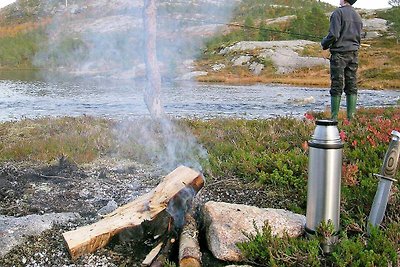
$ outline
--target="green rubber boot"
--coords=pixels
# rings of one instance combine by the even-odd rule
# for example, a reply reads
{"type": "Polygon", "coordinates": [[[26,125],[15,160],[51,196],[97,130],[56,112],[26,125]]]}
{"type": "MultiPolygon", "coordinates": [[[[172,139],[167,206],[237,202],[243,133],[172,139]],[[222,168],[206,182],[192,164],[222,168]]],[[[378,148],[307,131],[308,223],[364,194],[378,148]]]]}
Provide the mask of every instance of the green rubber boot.
{"type": "Polygon", "coordinates": [[[347,119],[350,120],[355,116],[353,115],[357,112],[356,111],[357,95],[356,94],[352,94],[350,95],[346,95],[346,99],[347,115],[347,119]]]}
{"type": "Polygon", "coordinates": [[[338,117],[339,109],[340,108],[341,96],[331,96],[331,119],[337,121],[338,117]]]}

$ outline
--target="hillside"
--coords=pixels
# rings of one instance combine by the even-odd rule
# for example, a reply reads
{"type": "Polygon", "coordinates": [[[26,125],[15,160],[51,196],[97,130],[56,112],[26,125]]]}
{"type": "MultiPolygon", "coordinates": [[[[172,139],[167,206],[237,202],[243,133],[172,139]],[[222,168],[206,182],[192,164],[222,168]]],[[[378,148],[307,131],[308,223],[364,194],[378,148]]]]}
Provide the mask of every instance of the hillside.
{"type": "MultiPolygon", "coordinates": [[[[204,82],[245,83],[282,83],[313,86],[327,86],[329,82],[328,55],[320,50],[319,41],[326,34],[329,23],[329,15],[334,7],[316,0],[243,0],[229,1],[195,0],[184,2],[166,0],[159,1],[158,14],[158,55],[164,80],[189,79],[194,77],[204,82]],[[294,46],[283,45],[282,40],[296,42],[294,46]],[[249,44],[254,45],[249,49],[242,49],[249,44]],[[238,41],[242,48],[238,49],[238,41]]],[[[122,79],[144,77],[144,67],[142,58],[143,42],[141,9],[143,2],[138,0],[98,1],[70,0],[66,8],[64,0],[41,1],[37,0],[18,0],[17,2],[0,10],[0,68],[37,68],[61,71],[72,76],[95,76],[122,79]]],[[[364,19],[365,31],[364,46],[360,53],[360,86],[368,88],[400,88],[398,44],[393,36],[393,27],[387,27],[385,18],[392,18],[397,16],[387,16],[388,11],[372,11],[358,10],[364,19]]]]}
{"type": "MultiPolygon", "coordinates": [[[[198,80],[203,82],[246,83],[283,83],[295,85],[318,86],[325,87],[330,85],[329,72],[329,52],[321,50],[319,42],[326,35],[329,25],[329,16],[334,7],[315,1],[270,1],[244,0],[239,8],[235,9],[235,14],[230,25],[230,30],[209,40],[203,56],[198,62],[199,75],[198,80]],[[303,38],[309,41],[289,41],[303,38]]],[[[389,10],[358,10],[363,19],[364,26],[363,45],[360,51],[359,87],[381,89],[388,88],[400,88],[399,60],[398,45],[396,28],[400,23],[394,24],[394,17],[399,17],[400,11],[399,7],[389,10]]]]}

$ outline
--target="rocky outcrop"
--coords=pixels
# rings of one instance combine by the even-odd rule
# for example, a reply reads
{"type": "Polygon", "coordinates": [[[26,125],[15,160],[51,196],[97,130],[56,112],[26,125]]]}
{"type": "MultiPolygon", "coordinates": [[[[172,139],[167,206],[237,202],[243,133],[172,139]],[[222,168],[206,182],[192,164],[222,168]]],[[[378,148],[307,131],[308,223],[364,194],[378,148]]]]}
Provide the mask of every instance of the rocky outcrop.
{"type": "Polygon", "coordinates": [[[363,22],[363,38],[367,39],[371,39],[380,37],[385,33],[388,31],[388,24],[387,20],[382,19],[378,18],[372,18],[370,19],[364,19],[363,22]]]}
{"type": "Polygon", "coordinates": [[[231,61],[232,61],[233,66],[248,66],[250,71],[257,75],[261,73],[263,67],[254,64],[254,62],[260,63],[260,61],[271,60],[274,65],[276,72],[280,74],[289,73],[301,68],[308,68],[318,66],[329,66],[329,60],[324,58],[303,56],[299,55],[299,51],[303,50],[306,45],[319,45],[318,43],[306,40],[291,40],[289,41],[242,41],[223,49],[219,52],[220,54],[228,57],[232,54],[239,54],[239,56],[235,56],[231,61]],[[246,55],[240,55],[240,53],[244,54],[246,55]]]}
{"type": "Polygon", "coordinates": [[[263,209],[252,206],[209,201],[205,204],[203,210],[204,222],[206,230],[206,237],[209,248],[215,257],[221,260],[237,262],[243,260],[243,257],[236,245],[239,242],[244,242],[248,240],[245,234],[255,234],[257,229],[261,230],[266,222],[271,226],[273,235],[281,236],[285,233],[292,237],[296,237],[302,235],[304,231],[305,220],[305,216],[297,214],[281,209],[263,209]]]}

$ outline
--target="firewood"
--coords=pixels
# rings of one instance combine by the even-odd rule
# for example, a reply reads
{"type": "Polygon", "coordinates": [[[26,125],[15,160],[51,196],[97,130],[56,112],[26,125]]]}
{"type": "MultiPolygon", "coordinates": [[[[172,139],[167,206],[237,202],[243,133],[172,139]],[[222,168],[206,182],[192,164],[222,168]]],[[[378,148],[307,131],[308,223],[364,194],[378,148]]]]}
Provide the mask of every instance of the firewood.
{"type": "Polygon", "coordinates": [[[107,245],[113,236],[126,229],[130,229],[140,226],[143,221],[151,221],[159,214],[166,209],[168,202],[179,194],[182,189],[189,188],[193,188],[197,193],[204,184],[204,180],[201,174],[187,167],[181,166],[166,176],[163,180],[155,189],[131,202],[119,208],[96,223],[78,228],[78,229],[63,233],[64,238],[67,244],[72,259],[75,259],[81,255],[92,252],[107,245]]]}
{"type": "Polygon", "coordinates": [[[162,248],[163,244],[163,242],[160,242],[157,246],[153,248],[143,261],[142,264],[142,266],[150,266],[160,252],[162,248]]]}
{"type": "Polygon", "coordinates": [[[169,255],[166,255],[170,252],[170,247],[168,247],[171,242],[175,240],[175,238],[172,234],[173,226],[174,221],[172,217],[169,217],[169,222],[165,232],[162,236],[162,241],[154,248],[153,248],[142,263],[142,266],[151,266],[158,265],[163,266],[163,262],[167,259],[169,255]]]}
{"type": "Polygon", "coordinates": [[[160,253],[159,253],[155,259],[151,264],[150,267],[161,267],[165,266],[166,261],[168,260],[172,250],[174,243],[175,245],[176,238],[172,232],[171,233],[168,237],[163,245],[163,246],[160,253]]]}
{"type": "Polygon", "coordinates": [[[196,221],[190,213],[185,214],[185,223],[183,227],[180,235],[179,256],[179,267],[201,267],[201,255],[200,248],[198,240],[198,230],[196,221]]]}

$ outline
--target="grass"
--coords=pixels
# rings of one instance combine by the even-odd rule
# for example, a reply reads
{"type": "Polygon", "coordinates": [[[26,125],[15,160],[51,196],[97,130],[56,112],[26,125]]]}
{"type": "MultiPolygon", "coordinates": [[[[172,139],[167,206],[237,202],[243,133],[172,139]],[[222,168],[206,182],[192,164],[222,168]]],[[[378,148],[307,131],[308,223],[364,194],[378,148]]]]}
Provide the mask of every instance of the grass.
{"type": "MultiPolygon", "coordinates": [[[[241,246],[249,262],[255,262],[264,266],[385,266],[397,264],[397,254],[400,249],[399,221],[400,217],[400,195],[397,183],[393,187],[392,193],[381,228],[373,230],[369,237],[366,233],[366,221],[375,193],[378,181],[373,174],[379,173],[391,138],[391,130],[400,131],[400,107],[388,108],[358,109],[356,118],[350,122],[345,119],[343,111],[339,115],[339,128],[342,140],[345,142],[342,167],[341,225],[340,242],[333,254],[328,256],[321,254],[317,243],[310,242],[306,239],[291,240],[287,239],[278,240],[270,235],[267,227],[251,238],[250,242],[241,246]]],[[[268,203],[270,208],[284,208],[305,215],[307,187],[308,143],[314,130],[316,118],[325,118],[330,115],[326,113],[309,113],[302,119],[284,117],[262,120],[223,119],[201,120],[181,120],[176,122],[197,137],[197,141],[208,151],[208,162],[204,167],[205,175],[215,180],[222,180],[227,177],[236,177],[272,192],[277,192],[268,203]]],[[[90,162],[104,155],[115,155],[147,160],[138,156],[145,153],[146,148],[137,140],[129,140],[128,147],[122,147],[115,141],[114,135],[116,128],[124,135],[124,130],[115,122],[89,117],[70,118],[46,118],[13,122],[4,122],[0,124],[0,161],[40,161],[49,162],[63,155],[78,163],[90,162]]],[[[400,178],[398,171],[395,179],[400,178]]]]}
{"type": "Polygon", "coordinates": [[[73,159],[76,163],[83,163],[92,161],[107,151],[108,151],[111,145],[111,136],[109,130],[110,122],[89,117],[72,118],[67,117],[58,119],[46,118],[32,120],[28,119],[15,122],[5,122],[0,125],[0,134],[1,138],[0,145],[0,161],[37,161],[50,162],[63,156],[73,159]]]}

